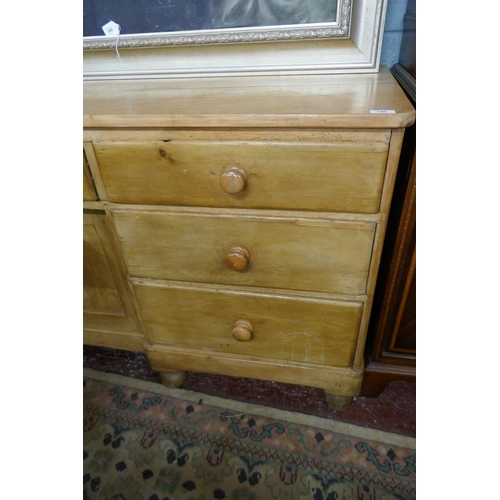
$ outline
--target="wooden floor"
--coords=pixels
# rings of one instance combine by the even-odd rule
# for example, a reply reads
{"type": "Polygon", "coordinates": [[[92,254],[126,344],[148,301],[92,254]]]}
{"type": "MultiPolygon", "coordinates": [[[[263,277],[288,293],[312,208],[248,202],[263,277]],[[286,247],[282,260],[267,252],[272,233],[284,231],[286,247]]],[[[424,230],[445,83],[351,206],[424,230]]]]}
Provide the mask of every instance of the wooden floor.
{"type": "MultiPolygon", "coordinates": [[[[416,433],[416,384],[407,382],[392,382],[377,398],[356,397],[350,407],[343,411],[334,411],[327,406],[323,390],[300,386],[233,377],[209,375],[189,372],[182,388],[210,395],[274,407],[285,410],[294,411],[415,437],[416,433]]],[[[83,367],[160,383],[158,373],[152,370],[144,354],[89,346],[83,346],[83,367]]]]}

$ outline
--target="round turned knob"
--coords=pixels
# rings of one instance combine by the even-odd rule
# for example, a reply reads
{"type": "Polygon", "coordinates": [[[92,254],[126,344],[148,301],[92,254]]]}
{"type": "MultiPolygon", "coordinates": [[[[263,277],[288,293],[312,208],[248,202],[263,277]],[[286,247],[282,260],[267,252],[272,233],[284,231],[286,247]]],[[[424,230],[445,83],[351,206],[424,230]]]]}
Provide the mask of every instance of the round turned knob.
{"type": "Polygon", "coordinates": [[[236,166],[231,166],[224,169],[220,177],[220,186],[226,193],[231,194],[235,194],[239,193],[244,190],[247,182],[247,175],[244,170],[236,166]]]}
{"type": "Polygon", "coordinates": [[[251,340],[252,336],[253,328],[252,324],[247,320],[244,319],[240,319],[235,322],[232,332],[232,336],[237,340],[243,342],[251,340]]]}
{"type": "Polygon", "coordinates": [[[248,264],[250,257],[250,253],[246,248],[237,246],[231,248],[228,252],[225,258],[225,262],[228,268],[236,271],[240,271],[246,268],[248,264]]]}

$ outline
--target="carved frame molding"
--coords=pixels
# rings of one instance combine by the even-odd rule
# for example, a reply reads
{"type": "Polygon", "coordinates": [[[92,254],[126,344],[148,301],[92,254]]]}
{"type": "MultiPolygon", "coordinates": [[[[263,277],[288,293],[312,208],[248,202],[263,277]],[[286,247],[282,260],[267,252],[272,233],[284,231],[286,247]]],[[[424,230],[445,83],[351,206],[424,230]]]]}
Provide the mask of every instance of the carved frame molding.
{"type": "Polygon", "coordinates": [[[351,0],[339,0],[337,15],[340,22],[302,25],[225,29],[190,31],[140,35],[123,35],[119,37],[108,37],[100,36],[83,38],[83,50],[96,50],[122,48],[139,48],[190,45],[267,42],[297,40],[306,40],[340,38],[349,38],[351,15],[351,0]]]}
{"type": "Polygon", "coordinates": [[[338,23],[306,25],[302,28],[287,26],[258,29],[249,28],[187,32],[153,34],[148,36],[124,35],[118,37],[89,37],[84,39],[83,62],[83,80],[154,78],[163,78],[311,74],[378,72],[387,0],[339,0],[338,23]]]}

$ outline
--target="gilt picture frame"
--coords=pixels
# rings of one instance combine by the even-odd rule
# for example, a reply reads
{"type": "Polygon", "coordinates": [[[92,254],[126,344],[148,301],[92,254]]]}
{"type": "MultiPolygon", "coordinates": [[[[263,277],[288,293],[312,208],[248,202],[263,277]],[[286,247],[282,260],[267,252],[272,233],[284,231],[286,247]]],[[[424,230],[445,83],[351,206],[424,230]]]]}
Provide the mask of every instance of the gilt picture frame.
{"type": "MultiPolygon", "coordinates": [[[[379,69],[380,53],[387,0],[322,0],[324,13],[297,13],[289,19],[299,22],[289,25],[283,9],[273,17],[260,14],[251,18],[244,10],[239,19],[233,15],[229,25],[191,30],[180,29],[176,31],[141,33],[121,33],[117,36],[96,35],[83,37],[83,80],[108,79],[205,77],[295,74],[317,74],[375,72],[379,69]],[[327,2],[335,2],[334,7],[327,2]],[[241,19],[247,24],[242,26],[241,19]]],[[[293,0],[255,0],[255,2],[276,2],[275,6],[281,8],[281,2],[293,4],[293,0]]],[[[243,2],[243,0],[212,0],[217,1],[243,2]]],[[[245,8],[250,4],[245,0],[245,8]]]]}

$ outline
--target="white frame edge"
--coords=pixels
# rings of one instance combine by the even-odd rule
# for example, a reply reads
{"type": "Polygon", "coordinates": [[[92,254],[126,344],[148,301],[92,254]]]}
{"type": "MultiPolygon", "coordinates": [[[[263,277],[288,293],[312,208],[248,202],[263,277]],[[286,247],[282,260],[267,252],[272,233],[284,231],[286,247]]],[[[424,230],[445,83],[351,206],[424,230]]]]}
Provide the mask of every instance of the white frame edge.
{"type": "Polygon", "coordinates": [[[214,43],[155,45],[154,42],[135,48],[130,43],[127,48],[112,44],[106,48],[93,49],[89,43],[83,53],[83,80],[158,78],[276,75],[352,73],[365,73],[378,72],[387,4],[387,0],[352,0],[351,11],[351,24],[348,38],[325,38],[301,39],[290,41],[271,41],[244,43],[214,43]]]}

